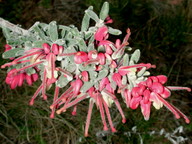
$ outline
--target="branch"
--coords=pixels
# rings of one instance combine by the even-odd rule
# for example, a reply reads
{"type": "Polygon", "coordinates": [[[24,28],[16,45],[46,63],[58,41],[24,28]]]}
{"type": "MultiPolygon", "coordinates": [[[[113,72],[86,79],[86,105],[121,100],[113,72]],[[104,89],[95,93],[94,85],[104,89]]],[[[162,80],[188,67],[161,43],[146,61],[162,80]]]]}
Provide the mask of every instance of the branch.
{"type": "Polygon", "coordinates": [[[29,32],[27,30],[23,29],[20,27],[11,23],[6,20],[5,20],[2,18],[0,18],[0,27],[4,28],[3,27],[10,29],[12,31],[22,35],[27,35],[29,32]]]}

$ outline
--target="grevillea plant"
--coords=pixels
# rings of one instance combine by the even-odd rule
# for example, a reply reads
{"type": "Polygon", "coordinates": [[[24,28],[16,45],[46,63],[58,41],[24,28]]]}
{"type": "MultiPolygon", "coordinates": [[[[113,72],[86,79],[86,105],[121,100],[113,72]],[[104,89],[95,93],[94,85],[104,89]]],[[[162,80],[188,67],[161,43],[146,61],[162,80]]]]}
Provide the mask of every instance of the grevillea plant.
{"type": "Polygon", "coordinates": [[[50,107],[51,111],[50,118],[55,118],[55,113],[60,114],[67,111],[71,107],[73,108],[72,115],[76,114],[78,103],[85,100],[89,101],[88,111],[85,128],[85,136],[88,136],[88,131],[91,119],[92,111],[94,105],[99,110],[104,130],[108,130],[108,124],[112,132],[117,132],[113,124],[110,113],[110,109],[112,105],[116,106],[122,118],[122,122],[125,123],[126,119],[118,99],[122,99],[128,108],[135,109],[140,108],[145,120],[149,120],[151,107],[154,106],[157,110],[164,106],[174,114],[177,119],[181,117],[185,119],[186,123],[191,122],[181,111],[167,101],[166,99],[170,97],[172,90],[184,90],[191,91],[190,88],[184,87],[166,86],[167,77],[163,75],[154,76],[150,76],[148,69],[157,67],[149,63],[139,63],[140,53],[138,49],[132,52],[128,42],[131,33],[129,28],[123,40],[118,39],[114,42],[109,40],[110,35],[120,35],[121,31],[106,25],[114,21],[108,15],[109,9],[109,5],[106,1],[102,7],[99,16],[93,11],[92,5],[86,10],[82,22],[81,31],[73,25],[67,26],[59,25],[54,21],[48,24],[37,22],[29,29],[25,30],[1,18],[0,23],[7,41],[7,45],[5,45],[5,51],[2,56],[12,61],[4,64],[1,68],[8,68],[7,75],[5,82],[13,89],[22,85],[25,80],[30,85],[39,78],[42,82],[30,100],[29,104],[34,105],[35,99],[39,96],[46,100],[48,98],[54,100],[50,107]],[[47,91],[52,87],[56,88],[52,97],[47,97],[47,91]],[[92,19],[95,23],[94,27],[89,25],[92,19]],[[67,90],[61,93],[61,89],[67,90]]]}

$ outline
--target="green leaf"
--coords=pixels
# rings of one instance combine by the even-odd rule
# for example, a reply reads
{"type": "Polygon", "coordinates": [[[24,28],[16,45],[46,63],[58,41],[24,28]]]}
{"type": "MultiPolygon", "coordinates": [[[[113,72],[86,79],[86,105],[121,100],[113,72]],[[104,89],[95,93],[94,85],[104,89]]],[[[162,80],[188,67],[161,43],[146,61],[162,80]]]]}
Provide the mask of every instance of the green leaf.
{"type": "Polygon", "coordinates": [[[88,50],[87,51],[95,50],[94,45],[93,43],[92,43],[88,45],[88,50]]]}
{"type": "Polygon", "coordinates": [[[71,32],[73,36],[78,37],[80,37],[80,34],[77,28],[75,28],[77,27],[73,28],[69,31],[71,32]]]}
{"type": "Polygon", "coordinates": [[[109,3],[108,2],[104,2],[104,3],[101,9],[100,14],[100,19],[104,21],[107,17],[109,12],[109,3]]]}
{"type": "Polygon", "coordinates": [[[142,76],[146,71],[147,68],[145,67],[143,67],[137,74],[138,77],[142,76]]]}
{"type": "Polygon", "coordinates": [[[86,14],[96,22],[100,21],[99,20],[99,19],[96,13],[91,10],[90,11],[89,9],[85,11],[86,14]]]}
{"type": "Polygon", "coordinates": [[[49,23],[49,35],[52,42],[55,42],[58,38],[58,33],[57,26],[55,21],[53,21],[49,23]]]}
{"type": "Polygon", "coordinates": [[[131,61],[135,62],[136,63],[139,61],[140,57],[140,50],[138,49],[136,50],[135,50],[131,57],[131,61]]]}
{"type": "Polygon", "coordinates": [[[129,64],[129,55],[127,54],[126,53],[123,57],[123,66],[128,66],[129,64]]]}
{"type": "Polygon", "coordinates": [[[18,56],[23,54],[24,50],[23,48],[14,48],[16,49],[12,49],[3,53],[2,57],[5,59],[18,56]]]}
{"type": "Polygon", "coordinates": [[[47,37],[42,29],[40,29],[38,25],[37,25],[33,27],[33,29],[38,35],[42,40],[46,40],[47,38],[47,37]]]}
{"type": "Polygon", "coordinates": [[[91,88],[94,84],[93,82],[84,82],[83,86],[82,86],[80,91],[84,93],[91,88]]]}
{"type": "Polygon", "coordinates": [[[11,34],[10,30],[8,28],[2,27],[3,34],[7,40],[8,39],[9,39],[11,35],[11,34]]]}
{"type": "Polygon", "coordinates": [[[58,80],[57,79],[56,85],[61,88],[65,87],[69,82],[67,78],[65,77],[63,76],[65,75],[61,75],[58,80]]]}
{"type": "Polygon", "coordinates": [[[29,68],[25,70],[29,76],[30,75],[37,73],[35,72],[37,71],[33,68],[29,68]]]}
{"type": "Polygon", "coordinates": [[[106,69],[99,71],[99,72],[98,76],[96,80],[98,81],[104,78],[108,75],[109,71],[108,69],[106,69]]]}
{"type": "Polygon", "coordinates": [[[93,33],[90,31],[86,32],[84,32],[85,38],[86,40],[90,38],[91,37],[93,33]]]}
{"type": "Polygon", "coordinates": [[[93,34],[89,40],[89,43],[87,44],[89,44],[93,43],[95,39],[93,34]]]}
{"type": "Polygon", "coordinates": [[[87,31],[87,30],[89,26],[90,21],[90,17],[85,13],[85,14],[82,21],[81,30],[82,32],[87,31]]]}
{"type": "Polygon", "coordinates": [[[50,42],[43,40],[39,40],[41,41],[34,41],[32,45],[33,47],[40,48],[42,47],[43,43],[48,43],[50,42]]]}
{"type": "Polygon", "coordinates": [[[82,39],[80,39],[78,43],[79,47],[80,52],[81,51],[85,51],[86,52],[87,51],[87,47],[85,41],[82,39]]]}
{"type": "Polygon", "coordinates": [[[90,79],[90,81],[94,81],[97,77],[98,73],[94,71],[88,71],[90,79]]]}
{"type": "Polygon", "coordinates": [[[123,33],[121,31],[117,29],[113,29],[112,27],[108,27],[108,30],[110,34],[115,35],[119,35],[123,33]]]}

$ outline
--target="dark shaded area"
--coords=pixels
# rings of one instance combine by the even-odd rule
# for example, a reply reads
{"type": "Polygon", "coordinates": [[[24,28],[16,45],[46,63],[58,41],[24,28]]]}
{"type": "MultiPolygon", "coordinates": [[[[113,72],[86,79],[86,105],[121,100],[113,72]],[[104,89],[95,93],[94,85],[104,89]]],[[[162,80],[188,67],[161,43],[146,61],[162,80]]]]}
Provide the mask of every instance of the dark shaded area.
{"type": "MultiPolygon", "coordinates": [[[[53,120],[49,119],[49,108],[47,107],[51,102],[45,102],[40,99],[33,107],[28,107],[28,101],[38,85],[30,87],[25,85],[21,88],[11,91],[8,86],[3,82],[6,75],[6,70],[0,70],[0,89],[3,89],[0,98],[0,143],[4,144],[9,143],[20,143],[33,144],[38,143],[42,144],[61,143],[107,143],[111,144],[134,143],[140,143],[140,139],[139,135],[132,132],[131,136],[127,135],[135,125],[145,143],[158,144],[171,142],[164,137],[158,135],[150,136],[148,132],[155,131],[160,131],[163,127],[167,132],[171,132],[182,124],[184,127],[185,133],[180,134],[188,139],[187,143],[192,143],[192,124],[186,125],[183,120],[176,120],[171,113],[164,108],[158,111],[152,109],[151,117],[148,122],[144,121],[139,109],[135,111],[129,109],[124,110],[128,119],[126,124],[121,124],[116,108],[112,108],[113,114],[112,115],[118,132],[114,134],[108,132],[103,134],[101,123],[100,116],[96,108],[93,112],[93,116],[90,128],[90,138],[83,138],[83,129],[86,117],[87,109],[87,101],[80,104],[77,116],[73,117],[68,112],[62,115],[53,120]]],[[[124,33],[119,38],[123,38],[128,27],[131,29],[130,45],[133,49],[140,49],[142,53],[140,62],[156,64],[157,68],[151,70],[152,75],[156,75],[163,74],[169,77],[168,85],[179,85],[192,87],[192,9],[191,11],[192,4],[191,0],[171,0],[167,1],[159,0],[108,0],[110,4],[110,15],[114,22],[111,27],[120,29],[124,33]]],[[[88,6],[93,5],[96,12],[99,12],[104,0],[36,0],[32,1],[28,0],[24,1],[20,0],[0,0],[0,16],[8,20],[13,23],[18,24],[27,29],[37,21],[48,23],[54,20],[63,25],[68,25],[72,24],[80,28],[84,11],[88,6]]],[[[179,108],[187,115],[191,118],[192,112],[192,94],[185,92],[174,92],[169,101],[179,108]]],[[[1,32],[0,37],[0,54],[4,51],[3,47],[5,40],[1,32]]],[[[6,61],[0,58],[0,66],[6,61]]],[[[115,36],[110,39],[115,39],[115,36]]]]}

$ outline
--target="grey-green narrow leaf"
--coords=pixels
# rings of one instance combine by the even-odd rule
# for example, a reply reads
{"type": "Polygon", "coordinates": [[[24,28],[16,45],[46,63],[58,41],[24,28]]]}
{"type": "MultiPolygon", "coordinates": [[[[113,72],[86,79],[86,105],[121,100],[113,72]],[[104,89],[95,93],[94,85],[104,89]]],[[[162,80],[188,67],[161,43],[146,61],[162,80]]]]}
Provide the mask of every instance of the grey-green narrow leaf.
{"type": "Polygon", "coordinates": [[[102,7],[101,10],[100,14],[100,18],[101,20],[105,20],[107,18],[109,11],[109,3],[107,2],[105,2],[102,7]]]}
{"type": "Polygon", "coordinates": [[[105,69],[103,70],[101,70],[98,75],[97,80],[97,81],[102,79],[106,77],[108,75],[109,71],[110,70],[105,69]]]}
{"type": "Polygon", "coordinates": [[[87,31],[87,30],[89,26],[90,21],[90,17],[85,13],[85,14],[82,21],[81,29],[82,33],[83,31],[87,31]]]}
{"type": "Polygon", "coordinates": [[[85,11],[86,14],[96,22],[100,21],[99,20],[98,15],[97,17],[96,13],[91,10],[89,10],[89,9],[85,11]]]}
{"type": "Polygon", "coordinates": [[[58,33],[57,26],[55,21],[52,21],[49,25],[49,34],[51,41],[55,42],[58,38],[58,33]]]}
{"type": "Polygon", "coordinates": [[[37,48],[41,48],[44,42],[45,43],[50,43],[47,41],[43,40],[41,41],[42,40],[33,42],[32,46],[37,48]]]}
{"type": "Polygon", "coordinates": [[[94,84],[93,82],[84,82],[83,86],[82,86],[80,91],[83,92],[85,92],[91,88],[94,84]]]}
{"type": "Polygon", "coordinates": [[[40,26],[37,25],[33,27],[33,29],[39,36],[42,40],[46,40],[47,39],[45,34],[43,30],[38,27],[40,26]]]}
{"type": "Polygon", "coordinates": [[[2,57],[5,59],[18,56],[22,54],[23,51],[24,53],[24,49],[22,48],[14,48],[16,49],[12,49],[3,53],[2,57]]]}
{"type": "Polygon", "coordinates": [[[123,66],[128,66],[129,64],[129,55],[127,54],[126,53],[123,57],[123,66]]]}
{"type": "Polygon", "coordinates": [[[87,47],[85,41],[82,39],[80,39],[78,44],[79,46],[79,50],[82,51],[87,51],[87,47]]]}
{"type": "Polygon", "coordinates": [[[117,29],[113,29],[112,27],[108,27],[109,33],[113,35],[119,35],[123,33],[121,31],[117,29]]]}
{"type": "Polygon", "coordinates": [[[140,50],[138,49],[136,50],[135,50],[131,57],[131,61],[134,61],[136,63],[139,61],[140,57],[140,50]]]}
{"type": "Polygon", "coordinates": [[[56,84],[57,84],[57,86],[61,88],[65,87],[68,83],[69,82],[66,77],[65,77],[62,75],[61,75],[58,80],[56,84]]]}
{"type": "Polygon", "coordinates": [[[137,74],[138,77],[142,76],[146,71],[146,67],[143,67],[137,74]]]}

